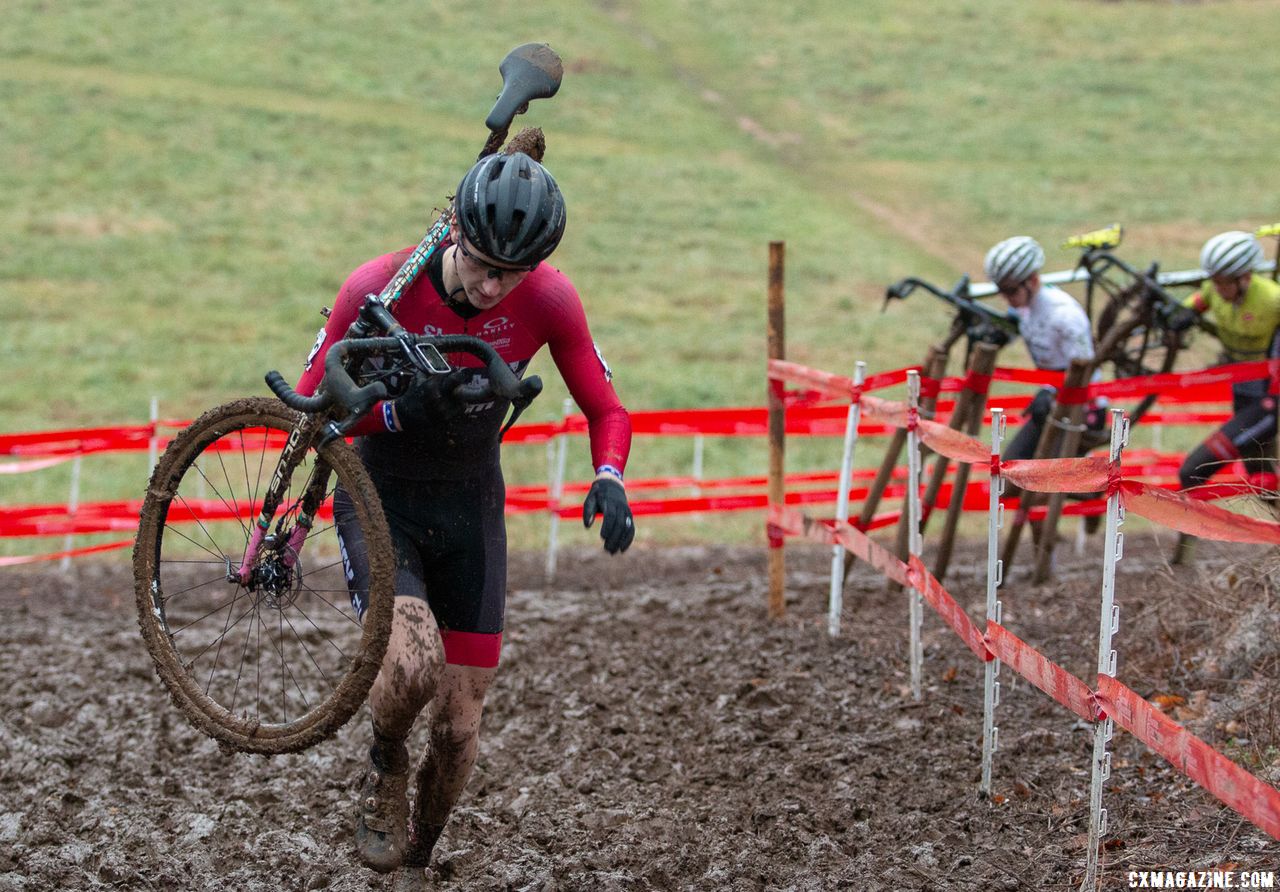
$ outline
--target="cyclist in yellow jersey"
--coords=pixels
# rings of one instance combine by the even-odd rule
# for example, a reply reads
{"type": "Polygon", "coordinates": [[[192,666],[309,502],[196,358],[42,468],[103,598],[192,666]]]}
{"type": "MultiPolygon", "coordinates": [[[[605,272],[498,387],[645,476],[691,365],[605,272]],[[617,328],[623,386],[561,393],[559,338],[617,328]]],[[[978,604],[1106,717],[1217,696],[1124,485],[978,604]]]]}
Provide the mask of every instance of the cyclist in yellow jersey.
{"type": "MultiPolygon", "coordinates": [[[[1188,297],[1169,319],[1169,327],[1176,332],[1187,329],[1200,315],[1208,313],[1216,327],[1216,334],[1223,347],[1222,362],[1240,362],[1280,357],[1280,284],[1253,274],[1264,258],[1260,244],[1250,232],[1230,231],[1211,238],[1202,249],[1201,264],[1207,277],[1200,291],[1188,297]]],[[[1233,384],[1233,417],[1188,455],[1178,472],[1182,489],[1204,484],[1220,467],[1242,458],[1253,482],[1262,489],[1273,493],[1277,488],[1273,450],[1277,426],[1276,399],[1270,392],[1268,377],[1233,384]]]]}

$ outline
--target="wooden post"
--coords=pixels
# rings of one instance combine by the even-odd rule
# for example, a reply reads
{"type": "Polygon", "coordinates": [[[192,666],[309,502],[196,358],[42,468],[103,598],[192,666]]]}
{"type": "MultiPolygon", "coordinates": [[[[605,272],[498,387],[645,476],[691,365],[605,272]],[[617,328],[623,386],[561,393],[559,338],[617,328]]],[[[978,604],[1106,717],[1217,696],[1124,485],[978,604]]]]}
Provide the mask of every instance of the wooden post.
{"type": "MultiPolygon", "coordinates": [[[[784,454],[785,450],[785,411],[783,382],[767,378],[769,460],[768,501],[770,505],[785,506],[784,454]]],[[[769,359],[785,360],[785,313],[784,274],[785,242],[773,241],[769,245],[767,349],[769,359]]],[[[771,524],[767,527],[768,543],[768,574],[769,580],[768,611],[770,618],[780,618],[785,612],[785,582],[784,535],[771,524]]]]}
{"type": "MultiPolygon", "coordinates": [[[[1034,585],[1048,580],[1053,550],[1056,543],[1057,527],[1066,497],[1066,493],[1052,493],[1049,499],[1048,512],[1043,523],[1037,549],[1037,559],[1033,579],[1034,585]]],[[[1058,416],[1066,426],[1065,434],[1060,441],[1059,457],[1068,458],[1074,457],[1079,450],[1084,430],[1085,404],[1081,402],[1068,406],[1065,418],[1056,406],[1053,415],[1058,416]]],[[[1079,389],[1087,385],[1093,365],[1089,360],[1076,359],[1072,361],[1065,378],[1064,389],[1079,389]]]]}
{"type": "MultiPolygon", "coordinates": [[[[1019,506],[1006,539],[1002,557],[1004,574],[1007,579],[1021,536],[1023,527],[1027,525],[1030,511],[1049,500],[1046,494],[1022,491],[1019,495],[1019,506]]],[[[1066,419],[1054,422],[1062,413],[1060,407],[1055,403],[1041,433],[1033,458],[1039,460],[1065,454],[1060,451],[1063,440],[1060,434],[1067,423],[1066,419]]],[[[1087,380],[1089,368],[1086,364],[1079,382],[1073,385],[1064,377],[1064,387],[1072,386],[1081,387],[1087,380]]],[[[1033,523],[1032,528],[1033,537],[1039,544],[1043,523],[1033,523]]],[[[1077,367],[1074,362],[1067,374],[1077,367]]]]}
{"type": "MultiPolygon", "coordinates": [[[[1004,575],[1007,579],[1012,566],[1012,559],[1015,554],[1024,528],[1027,524],[1030,511],[1044,501],[1043,494],[1018,490],[1019,506],[1007,535],[1001,557],[1004,575]]],[[[1052,422],[1052,414],[1058,410],[1056,404],[1045,422],[1033,456],[1034,461],[1052,456],[1059,426],[1052,422]]],[[[1039,525],[1033,525],[1033,536],[1037,530],[1039,525]]]]}
{"type": "MultiPolygon", "coordinates": [[[[879,469],[868,492],[859,516],[859,527],[865,529],[873,517],[894,470],[896,469],[906,442],[906,430],[899,428],[894,431],[879,469]]],[[[941,377],[945,370],[946,352],[938,345],[932,344],[921,367],[926,375],[933,377],[941,377]],[[935,376],[932,370],[940,366],[941,370],[935,376]]]]}
{"type": "MultiPolygon", "coordinates": [[[[938,496],[944,483],[950,460],[944,455],[938,454],[922,502],[921,530],[926,527],[931,513],[936,504],[938,496]]],[[[974,394],[967,386],[958,394],[953,411],[948,423],[949,428],[953,430],[961,430],[970,417],[974,394]]]]}
{"type": "MultiPolygon", "coordinates": [[[[968,463],[960,463],[957,469],[952,498],[948,506],[943,532],[938,545],[933,573],[940,582],[944,579],[951,559],[956,531],[963,507],[963,496],[966,489],[971,469],[968,463]]],[[[969,374],[989,377],[994,370],[999,347],[992,344],[981,343],[976,345],[969,360],[969,374]]],[[[961,429],[970,436],[976,436],[981,429],[988,393],[985,389],[981,392],[973,392],[969,401],[968,414],[961,429]]]]}
{"type": "MultiPolygon", "coordinates": [[[[904,508],[898,522],[895,553],[900,560],[907,561],[910,554],[911,528],[909,513],[906,509],[906,500],[904,500],[904,508]]],[[[935,381],[944,377],[948,353],[940,348],[935,347],[930,350],[930,363],[923,371],[922,375],[935,381]]],[[[937,391],[933,390],[929,396],[921,399],[919,409],[920,417],[925,418],[932,416],[937,402],[937,391]]],[[[895,592],[901,590],[902,586],[895,581],[887,580],[888,591],[895,592]]],[[[927,451],[922,446],[919,459],[922,463],[927,451]]]]}

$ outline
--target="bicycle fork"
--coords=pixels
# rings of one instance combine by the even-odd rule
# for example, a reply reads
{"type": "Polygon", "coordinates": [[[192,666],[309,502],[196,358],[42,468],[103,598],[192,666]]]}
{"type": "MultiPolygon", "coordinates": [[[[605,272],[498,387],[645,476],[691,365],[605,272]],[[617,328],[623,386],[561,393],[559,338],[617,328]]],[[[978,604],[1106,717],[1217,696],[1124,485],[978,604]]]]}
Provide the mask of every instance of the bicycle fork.
{"type": "Polygon", "coordinates": [[[284,525],[287,514],[276,521],[276,532],[268,533],[271,523],[282,502],[294,472],[314,438],[319,426],[308,418],[299,423],[292,431],[279,459],[270,484],[264,496],[261,511],[255,522],[239,568],[233,570],[229,560],[227,581],[249,586],[255,579],[255,569],[265,569],[269,576],[273,571],[286,574],[294,568],[306,539],[314,523],[314,519],[324,500],[331,469],[317,454],[316,464],[299,502],[295,526],[289,530],[281,548],[280,537],[285,534],[284,525]],[[279,563],[260,564],[259,557],[264,546],[278,555],[279,563]]]}

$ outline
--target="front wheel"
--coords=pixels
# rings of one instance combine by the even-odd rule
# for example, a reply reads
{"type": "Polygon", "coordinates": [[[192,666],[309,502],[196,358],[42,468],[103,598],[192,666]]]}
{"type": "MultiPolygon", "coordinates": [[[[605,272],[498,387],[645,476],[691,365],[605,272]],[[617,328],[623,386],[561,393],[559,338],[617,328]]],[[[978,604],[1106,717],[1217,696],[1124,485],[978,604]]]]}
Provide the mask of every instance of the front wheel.
{"type": "Polygon", "coordinates": [[[133,558],[138,619],[146,645],[177,706],[197,728],[236,750],[267,754],[297,752],[331,736],[360,707],[380,668],[392,622],[394,557],[387,525],[375,490],[357,454],[341,439],[318,449],[308,444],[283,471],[283,497],[252,566],[241,569],[247,545],[289,437],[298,429],[300,415],[272,398],[249,398],[228,403],[206,412],[173,440],[154,469],[145,498],[133,558]],[[352,609],[345,546],[361,536],[368,553],[370,579],[363,622],[352,609]],[[334,494],[339,488],[347,493],[342,536],[333,519],[334,494]]]}

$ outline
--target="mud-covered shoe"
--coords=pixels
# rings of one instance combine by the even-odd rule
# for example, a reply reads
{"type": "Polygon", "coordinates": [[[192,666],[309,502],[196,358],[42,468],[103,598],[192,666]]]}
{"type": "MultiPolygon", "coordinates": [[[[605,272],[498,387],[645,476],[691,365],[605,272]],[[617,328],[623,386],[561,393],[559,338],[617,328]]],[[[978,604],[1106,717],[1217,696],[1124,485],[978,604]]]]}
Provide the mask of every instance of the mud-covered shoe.
{"type": "Polygon", "coordinates": [[[370,752],[371,764],[365,775],[359,795],[355,839],[357,852],[363,864],[380,873],[389,873],[401,865],[406,851],[408,808],[406,794],[409,771],[408,751],[402,741],[388,745],[375,745],[370,752]]]}
{"type": "Polygon", "coordinates": [[[430,880],[429,873],[426,869],[406,866],[399,869],[396,873],[393,885],[394,892],[427,892],[430,888],[430,880]]]}

